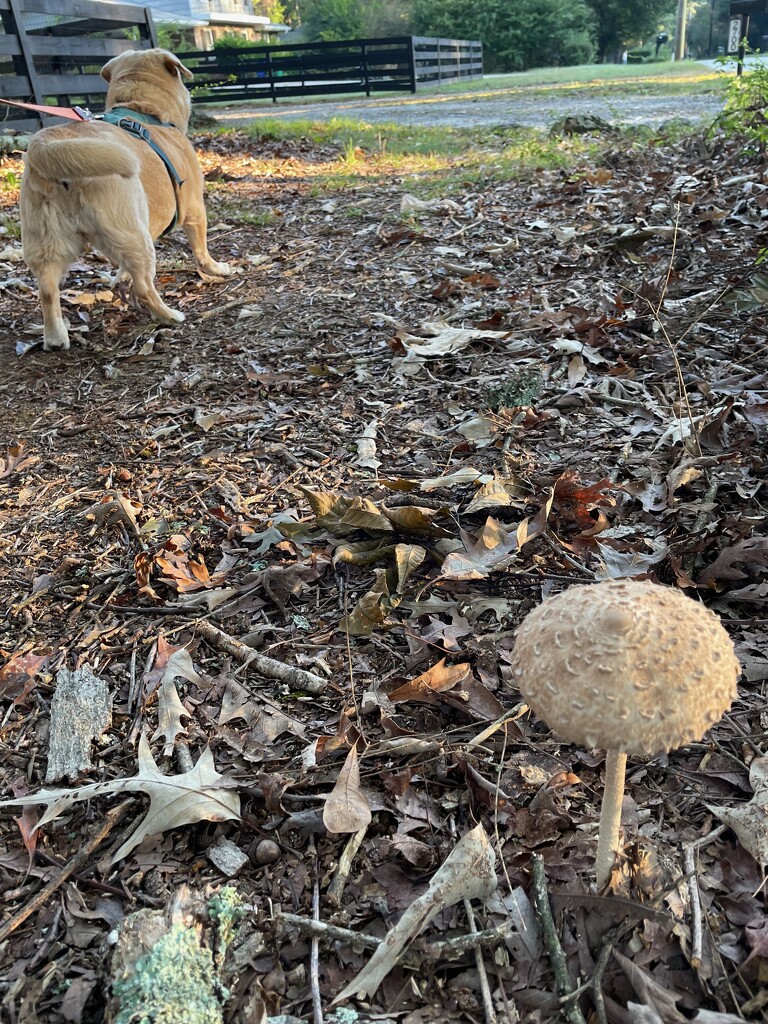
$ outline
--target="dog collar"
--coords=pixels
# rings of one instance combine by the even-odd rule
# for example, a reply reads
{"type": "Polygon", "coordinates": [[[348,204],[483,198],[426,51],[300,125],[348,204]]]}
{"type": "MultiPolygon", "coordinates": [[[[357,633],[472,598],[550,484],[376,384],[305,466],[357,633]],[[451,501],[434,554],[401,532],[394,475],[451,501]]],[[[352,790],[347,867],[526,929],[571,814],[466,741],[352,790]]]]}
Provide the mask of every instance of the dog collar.
{"type": "Polygon", "coordinates": [[[166,152],[153,140],[145,125],[149,125],[176,128],[172,123],[162,121],[152,115],[139,112],[123,107],[115,107],[101,116],[101,120],[114,125],[140,138],[147,143],[150,147],[163,162],[170,177],[176,201],[176,209],[172,221],[162,233],[163,236],[171,232],[177,225],[179,213],[178,206],[178,191],[184,183],[166,152]]]}

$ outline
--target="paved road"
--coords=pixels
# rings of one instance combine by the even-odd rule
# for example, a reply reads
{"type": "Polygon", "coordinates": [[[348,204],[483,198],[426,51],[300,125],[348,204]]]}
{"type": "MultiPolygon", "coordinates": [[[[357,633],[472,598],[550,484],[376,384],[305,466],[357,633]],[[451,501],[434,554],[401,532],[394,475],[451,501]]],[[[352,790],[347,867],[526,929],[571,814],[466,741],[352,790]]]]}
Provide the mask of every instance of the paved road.
{"type": "Polygon", "coordinates": [[[249,107],[204,107],[220,121],[234,126],[251,123],[264,118],[326,120],[336,117],[375,123],[392,122],[417,126],[490,127],[520,125],[545,129],[563,116],[593,114],[617,125],[658,125],[675,117],[697,122],[710,121],[722,108],[722,99],[708,94],[668,97],[633,95],[612,98],[572,92],[568,96],[528,97],[520,89],[459,96],[435,93],[382,99],[347,99],[340,101],[304,103],[282,100],[275,104],[265,101],[249,107]]]}

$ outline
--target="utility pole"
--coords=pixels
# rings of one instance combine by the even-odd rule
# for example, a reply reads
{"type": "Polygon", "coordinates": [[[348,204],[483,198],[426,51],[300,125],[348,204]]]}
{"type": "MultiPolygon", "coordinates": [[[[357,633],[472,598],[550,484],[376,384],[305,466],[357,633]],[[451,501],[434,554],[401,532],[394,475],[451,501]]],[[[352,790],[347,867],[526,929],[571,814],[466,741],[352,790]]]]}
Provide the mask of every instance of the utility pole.
{"type": "Polygon", "coordinates": [[[687,0],[678,0],[677,21],[677,28],[675,38],[675,60],[678,61],[684,59],[685,53],[685,40],[687,16],[687,0]]]}

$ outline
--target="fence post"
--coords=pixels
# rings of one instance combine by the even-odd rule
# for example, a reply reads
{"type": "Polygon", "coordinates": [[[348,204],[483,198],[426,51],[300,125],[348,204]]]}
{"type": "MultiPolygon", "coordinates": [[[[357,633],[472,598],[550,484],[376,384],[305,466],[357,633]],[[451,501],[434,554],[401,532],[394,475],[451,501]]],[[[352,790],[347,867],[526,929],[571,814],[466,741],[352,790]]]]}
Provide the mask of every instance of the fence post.
{"type": "MultiPolygon", "coordinates": [[[[30,48],[26,33],[26,28],[23,20],[20,0],[10,0],[10,8],[15,25],[22,58],[35,102],[43,105],[45,99],[41,92],[32,54],[30,48]]],[[[41,124],[45,123],[41,114],[39,118],[41,124]]]]}
{"type": "Polygon", "coordinates": [[[272,53],[269,48],[266,52],[266,58],[268,70],[268,75],[270,94],[273,104],[277,104],[277,96],[275,86],[275,75],[272,63],[272,53]]]}
{"type": "Polygon", "coordinates": [[[149,39],[153,48],[158,46],[157,35],[151,8],[147,6],[144,8],[146,29],[147,29],[147,36],[149,39]]]}
{"type": "Polygon", "coordinates": [[[417,90],[417,76],[415,54],[415,37],[409,37],[410,42],[409,51],[409,65],[410,87],[410,93],[415,94],[417,90]]]}
{"type": "Polygon", "coordinates": [[[363,80],[365,88],[366,96],[370,97],[371,93],[369,73],[368,62],[368,47],[364,42],[361,47],[361,68],[363,75],[363,80]]]}

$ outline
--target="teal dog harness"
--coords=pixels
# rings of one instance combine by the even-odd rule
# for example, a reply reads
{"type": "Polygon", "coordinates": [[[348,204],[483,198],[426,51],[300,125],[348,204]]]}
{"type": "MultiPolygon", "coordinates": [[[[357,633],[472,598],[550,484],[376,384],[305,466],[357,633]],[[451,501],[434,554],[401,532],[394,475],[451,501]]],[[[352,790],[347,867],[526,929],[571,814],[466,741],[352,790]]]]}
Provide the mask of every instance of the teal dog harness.
{"type": "Polygon", "coordinates": [[[178,206],[178,192],[184,183],[166,152],[153,140],[145,125],[152,125],[173,128],[177,127],[171,123],[161,121],[152,115],[139,112],[123,107],[115,107],[99,117],[101,120],[118,127],[145,141],[161,160],[165,166],[172,184],[176,205],[174,216],[168,227],[161,234],[166,235],[176,227],[179,213],[178,206]]]}

